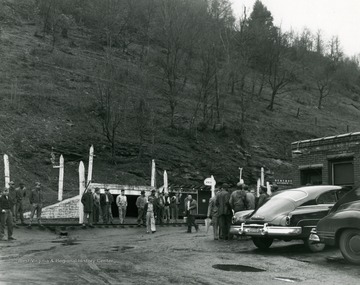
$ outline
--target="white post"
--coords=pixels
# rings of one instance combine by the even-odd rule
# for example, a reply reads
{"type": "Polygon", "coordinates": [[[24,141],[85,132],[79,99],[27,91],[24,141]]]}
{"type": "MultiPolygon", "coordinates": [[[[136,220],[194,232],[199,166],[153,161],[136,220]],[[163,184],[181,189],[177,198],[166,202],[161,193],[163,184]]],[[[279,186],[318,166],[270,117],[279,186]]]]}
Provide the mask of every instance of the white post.
{"type": "Polygon", "coordinates": [[[239,181],[240,184],[244,184],[244,180],[242,178],[242,174],[243,168],[241,168],[239,167],[240,172],[239,181]]]}
{"type": "Polygon", "coordinates": [[[211,176],[212,181],[211,190],[211,197],[214,197],[215,195],[215,188],[216,182],[212,174],[211,176]]]}
{"type": "Polygon", "coordinates": [[[272,195],[270,183],[268,182],[266,182],[267,192],[267,193],[270,197],[272,195]]]}
{"type": "Polygon", "coordinates": [[[4,164],[5,180],[5,187],[7,188],[9,187],[10,177],[9,160],[8,155],[4,154],[4,164]]]}
{"type": "Polygon", "coordinates": [[[260,195],[260,188],[261,184],[261,180],[260,177],[257,181],[256,198],[257,197],[261,196],[260,195]]]}
{"type": "Polygon", "coordinates": [[[91,183],[92,179],[93,165],[94,149],[93,145],[91,145],[89,152],[89,160],[88,169],[87,184],[91,183]]]}
{"type": "Polygon", "coordinates": [[[79,165],[79,223],[81,224],[83,223],[84,215],[83,208],[83,204],[81,203],[81,199],[84,191],[85,189],[85,170],[84,163],[81,161],[79,165]]]}
{"type": "Polygon", "coordinates": [[[59,170],[59,174],[58,191],[58,201],[62,201],[63,199],[63,190],[64,172],[64,159],[62,154],[60,157],[59,170]]]}
{"type": "Polygon", "coordinates": [[[164,193],[168,193],[168,176],[166,170],[164,170],[164,178],[163,176],[164,182],[164,193]]]}
{"type": "Polygon", "coordinates": [[[156,180],[155,175],[155,171],[156,167],[155,165],[155,161],[153,158],[152,162],[151,175],[151,187],[155,187],[155,178],[156,180]]]}
{"type": "Polygon", "coordinates": [[[264,169],[265,168],[261,167],[261,186],[265,186],[265,183],[264,178],[265,180],[264,175],[265,177],[264,173],[264,169]]]}

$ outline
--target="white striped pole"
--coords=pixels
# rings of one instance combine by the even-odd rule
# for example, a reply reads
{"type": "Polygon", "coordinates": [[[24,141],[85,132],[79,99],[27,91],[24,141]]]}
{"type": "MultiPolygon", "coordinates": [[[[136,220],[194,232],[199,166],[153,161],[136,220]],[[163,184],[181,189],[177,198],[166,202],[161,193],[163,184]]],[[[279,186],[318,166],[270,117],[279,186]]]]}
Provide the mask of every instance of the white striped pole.
{"type": "Polygon", "coordinates": [[[85,169],[84,164],[81,160],[80,162],[79,167],[79,223],[81,224],[83,223],[84,215],[83,209],[83,205],[81,201],[82,196],[85,189],[85,169]]]}
{"type": "Polygon", "coordinates": [[[5,180],[5,187],[8,188],[9,188],[10,177],[9,160],[7,153],[6,155],[5,153],[3,157],[4,159],[4,164],[5,180]]]}

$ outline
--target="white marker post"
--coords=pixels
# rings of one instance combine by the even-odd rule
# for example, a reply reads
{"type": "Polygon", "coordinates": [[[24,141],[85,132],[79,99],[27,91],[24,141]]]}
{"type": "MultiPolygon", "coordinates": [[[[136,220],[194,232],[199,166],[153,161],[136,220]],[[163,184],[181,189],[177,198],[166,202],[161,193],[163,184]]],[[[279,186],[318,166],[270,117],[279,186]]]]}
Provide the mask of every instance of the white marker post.
{"type": "Polygon", "coordinates": [[[64,173],[64,159],[62,154],[60,157],[59,174],[58,192],[58,201],[62,201],[63,199],[63,191],[64,173]]]}
{"type": "Polygon", "coordinates": [[[264,173],[264,169],[265,168],[261,167],[261,186],[265,186],[265,183],[264,178],[265,180],[264,175],[265,177],[264,173]]]}
{"type": "Polygon", "coordinates": [[[168,176],[166,170],[164,170],[164,175],[163,177],[164,183],[163,190],[164,188],[164,193],[168,193],[168,176]]]}
{"type": "Polygon", "coordinates": [[[244,184],[244,180],[242,178],[242,174],[243,168],[241,168],[239,167],[240,174],[239,179],[239,184],[244,184]]]}
{"type": "Polygon", "coordinates": [[[270,197],[272,195],[270,183],[268,182],[266,182],[267,192],[267,193],[270,197]]]}
{"type": "Polygon", "coordinates": [[[216,182],[212,174],[211,177],[205,179],[204,181],[204,185],[206,186],[210,186],[211,188],[211,197],[214,197],[215,195],[215,190],[216,182]]]}
{"type": "Polygon", "coordinates": [[[79,165],[79,224],[82,224],[84,219],[83,205],[81,201],[81,199],[85,189],[85,170],[84,163],[81,161],[79,165]]]}
{"type": "Polygon", "coordinates": [[[155,178],[156,180],[155,176],[155,172],[156,168],[155,164],[155,160],[153,158],[152,162],[151,175],[151,187],[155,187],[155,178]]]}
{"type": "Polygon", "coordinates": [[[257,197],[261,196],[260,195],[260,188],[261,184],[261,180],[260,177],[257,181],[256,196],[257,197]]]}
{"type": "Polygon", "coordinates": [[[89,152],[89,158],[88,171],[87,180],[87,184],[91,183],[92,179],[93,165],[94,149],[93,145],[91,145],[89,152]]]}
{"type": "Polygon", "coordinates": [[[4,154],[3,159],[4,157],[4,163],[5,185],[6,188],[9,188],[10,177],[9,160],[8,155],[4,154]]]}

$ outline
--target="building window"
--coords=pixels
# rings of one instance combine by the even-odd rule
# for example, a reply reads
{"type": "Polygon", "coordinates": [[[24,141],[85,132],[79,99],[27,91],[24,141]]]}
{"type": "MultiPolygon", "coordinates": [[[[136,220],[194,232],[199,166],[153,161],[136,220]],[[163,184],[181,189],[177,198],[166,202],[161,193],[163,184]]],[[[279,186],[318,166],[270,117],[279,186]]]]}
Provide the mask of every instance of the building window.
{"type": "Polygon", "coordinates": [[[331,173],[332,177],[331,181],[333,185],[348,185],[350,186],[354,184],[354,169],[353,160],[346,160],[344,161],[332,161],[330,162],[331,166],[331,173]]]}
{"type": "Polygon", "coordinates": [[[322,183],[322,168],[312,168],[308,169],[304,169],[300,171],[301,181],[301,185],[321,185],[322,183]]]}

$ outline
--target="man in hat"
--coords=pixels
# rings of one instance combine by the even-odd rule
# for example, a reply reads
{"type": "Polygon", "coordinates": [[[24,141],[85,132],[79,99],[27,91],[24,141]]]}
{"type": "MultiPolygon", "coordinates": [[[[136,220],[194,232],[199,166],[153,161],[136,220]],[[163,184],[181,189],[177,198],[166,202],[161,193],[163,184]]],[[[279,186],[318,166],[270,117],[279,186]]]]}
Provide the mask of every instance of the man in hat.
{"type": "Polygon", "coordinates": [[[81,200],[81,201],[83,205],[84,218],[83,223],[83,227],[86,227],[87,223],[89,225],[87,226],[93,227],[93,214],[94,200],[93,195],[91,189],[87,189],[83,194],[81,200]]]}
{"type": "Polygon", "coordinates": [[[99,223],[101,211],[100,200],[100,188],[96,187],[94,192],[93,195],[93,221],[95,224],[99,223]]]}
{"type": "Polygon", "coordinates": [[[167,223],[171,222],[170,221],[170,198],[168,193],[166,192],[164,195],[164,217],[167,223]]]}
{"type": "Polygon", "coordinates": [[[157,218],[158,224],[162,225],[163,223],[164,213],[165,205],[165,201],[162,191],[161,193],[160,191],[159,196],[156,201],[157,214],[157,218]]]}
{"type": "Polygon", "coordinates": [[[218,218],[220,230],[220,235],[221,233],[220,239],[223,239],[228,240],[229,238],[229,234],[231,223],[232,213],[229,202],[230,198],[230,195],[228,191],[229,185],[225,183],[222,186],[220,191],[218,195],[216,195],[215,202],[216,207],[217,205],[218,211],[218,218]]]}
{"type": "Polygon", "coordinates": [[[257,201],[256,208],[257,209],[261,207],[266,202],[268,197],[269,197],[267,193],[267,187],[263,186],[260,186],[260,190],[259,192],[260,194],[257,201]]]}
{"type": "Polygon", "coordinates": [[[31,207],[31,211],[30,218],[29,227],[33,226],[32,225],[32,223],[35,212],[36,210],[37,218],[39,226],[42,226],[41,221],[41,217],[42,209],[44,201],[44,197],[40,182],[36,182],[35,184],[36,186],[34,187],[36,188],[31,191],[29,199],[31,207]]]}
{"type": "Polygon", "coordinates": [[[249,210],[254,210],[255,208],[255,197],[254,192],[255,192],[252,188],[251,191],[247,185],[246,186],[245,184],[244,189],[246,193],[246,198],[245,196],[246,204],[246,209],[249,210]]]}
{"type": "Polygon", "coordinates": [[[171,210],[171,216],[173,220],[173,222],[177,223],[178,221],[179,210],[181,194],[178,192],[173,196],[171,198],[170,208],[171,210]]]}
{"type": "Polygon", "coordinates": [[[12,202],[10,201],[9,194],[9,190],[6,188],[0,190],[0,240],[4,239],[6,224],[7,228],[8,240],[14,240],[16,239],[12,237],[13,231],[13,220],[11,208],[12,206],[12,202]]]}
{"type": "Polygon", "coordinates": [[[144,208],[144,212],[146,216],[146,221],[147,233],[155,233],[156,231],[154,211],[154,206],[153,201],[154,203],[154,198],[150,195],[148,198],[148,202],[146,203],[144,208]]]}
{"type": "Polygon", "coordinates": [[[125,191],[123,188],[121,191],[121,194],[117,196],[116,201],[116,203],[118,207],[119,212],[119,216],[120,224],[124,224],[127,208],[128,203],[127,202],[127,198],[125,195],[125,191]]]}
{"type": "Polygon", "coordinates": [[[138,214],[137,223],[139,227],[143,225],[146,225],[145,215],[144,211],[145,205],[147,202],[147,200],[145,196],[145,191],[143,190],[142,189],[141,194],[138,198],[137,197],[136,204],[138,210],[138,214]]]}
{"type": "Polygon", "coordinates": [[[234,213],[245,210],[246,208],[245,204],[246,200],[246,193],[243,188],[244,188],[244,184],[238,184],[239,189],[232,192],[230,196],[229,203],[234,213]]]}
{"type": "Polygon", "coordinates": [[[105,188],[104,192],[106,193],[100,195],[100,204],[103,217],[103,223],[108,224],[110,221],[112,224],[112,219],[111,206],[113,202],[113,197],[108,188],[105,188]]]}
{"type": "Polygon", "coordinates": [[[19,187],[15,189],[16,194],[16,198],[15,215],[15,221],[17,221],[17,216],[19,213],[20,220],[22,224],[24,224],[23,209],[23,200],[26,196],[26,189],[24,183],[20,182],[22,183],[19,183],[19,187]]]}

